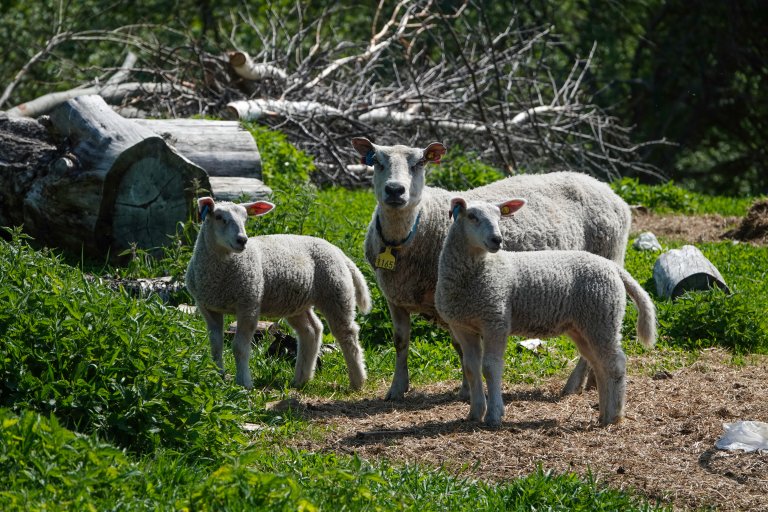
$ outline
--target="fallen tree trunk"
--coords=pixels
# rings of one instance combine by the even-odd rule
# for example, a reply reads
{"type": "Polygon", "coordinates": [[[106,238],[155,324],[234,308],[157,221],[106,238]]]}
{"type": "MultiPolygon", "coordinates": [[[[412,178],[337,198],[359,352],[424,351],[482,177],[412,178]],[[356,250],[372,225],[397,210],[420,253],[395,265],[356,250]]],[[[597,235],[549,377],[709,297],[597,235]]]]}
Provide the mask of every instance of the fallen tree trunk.
{"type": "Polygon", "coordinates": [[[167,244],[180,223],[196,216],[195,197],[212,194],[222,201],[242,198],[265,199],[271,192],[260,180],[261,170],[259,154],[252,136],[235,122],[195,120],[137,121],[120,117],[98,94],[71,99],[56,108],[43,120],[45,127],[33,119],[6,117],[0,118],[0,131],[10,134],[1,141],[0,176],[0,221],[4,225],[24,225],[25,231],[43,243],[99,258],[109,254],[113,259],[129,248],[156,249],[167,244]],[[217,176],[209,179],[207,171],[217,176]]]}
{"type": "Polygon", "coordinates": [[[204,170],[179,154],[149,129],[115,114],[100,96],[91,95],[70,100],[52,111],[50,121],[52,132],[70,141],[71,147],[67,154],[54,163],[49,174],[35,182],[25,199],[25,228],[46,242],[74,250],[83,249],[87,255],[102,256],[109,252],[113,258],[132,246],[148,249],[160,247],[168,243],[168,235],[175,233],[178,222],[189,219],[195,214],[194,199],[199,190],[211,190],[208,178],[204,170]]]}
{"type": "Polygon", "coordinates": [[[206,170],[209,176],[223,176],[249,178],[261,178],[261,160],[257,146],[251,134],[236,121],[217,121],[197,119],[177,119],[159,120],[135,119],[135,123],[148,129],[153,133],[160,136],[188,159],[206,170]]]}

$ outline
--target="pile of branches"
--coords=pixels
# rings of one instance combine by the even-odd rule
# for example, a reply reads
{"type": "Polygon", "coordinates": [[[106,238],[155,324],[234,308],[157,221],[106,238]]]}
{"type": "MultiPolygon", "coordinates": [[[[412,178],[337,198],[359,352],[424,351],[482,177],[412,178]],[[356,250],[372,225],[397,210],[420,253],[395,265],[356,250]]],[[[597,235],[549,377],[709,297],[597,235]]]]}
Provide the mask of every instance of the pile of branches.
{"type": "MultiPolygon", "coordinates": [[[[385,12],[382,1],[370,23],[370,36],[366,42],[337,40],[332,25],[334,8],[308,20],[298,4],[284,20],[274,16],[267,31],[246,11],[235,14],[229,45],[213,51],[192,43],[183,47],[166,47],[131,26],[108,32],[57,33],[25,69],[64,41],[105,41],[125,46],[130,52],[121,66],[73,90],[53,93],[9,109],[9,114],[38,116],[69,97],[86,93],[99,93],[125,116],[171,116],[211,115],[257,121],[283,131],[294,144],[315,157],[318,184],[369,185],[372,170],[357,163],[348,139],[365,135],[380,144],[424,145],[435,140],[460,147],[509,174],[569,168],[607,179],[656,171],[638,159],[640,146],[631,142],[629,130],[586,98],[581,86],[596,49],[564,71],[554,62],[552,48],[559,43],[549,28],[525,28],[512,18],[503,31],[492,31],[482,4],[467,1],[448,13],[431,0],[402,0],[385,12]],[[254,48],[237,48],[237,34],[246,32],[260,43],[254,48]]],[[[24,73],[23,68],[0,97],[0,108],[24,73]]]]}

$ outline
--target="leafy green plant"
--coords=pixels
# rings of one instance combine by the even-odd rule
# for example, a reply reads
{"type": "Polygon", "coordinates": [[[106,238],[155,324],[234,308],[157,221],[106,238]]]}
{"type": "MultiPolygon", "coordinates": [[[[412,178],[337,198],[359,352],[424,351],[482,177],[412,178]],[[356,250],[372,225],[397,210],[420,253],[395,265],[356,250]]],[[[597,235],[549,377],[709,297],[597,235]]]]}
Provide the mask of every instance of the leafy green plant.
{"type": "Polygon", "coordinates": [[[636,178],[622,178],[611,183],[612,189],[630,205],[642,205],[657,213],[671,213],[694,214],[717,213],[724,215],[743,216],[749,208],[754,198],[736,198],[703,194],[689,191],[677,185],[672,181],[656,185],[640,184],[636,178]]]}
{"type": "Polygon", "coordinates": [[[204,332],[200,325],[191,331],[189,320],[156,300],[140,302],[85,280],[79,272],[63,264],[58,257],[35,252],[16,231],[11,242],[0,241],[0,321],[3,342],[0,346],[0,405],[18,410],[31,409],[46,414],[53,413],[67,427],[86,433],[94,433],[137,452],[151,451],[159,447],[180,447],[203,456],[224,448],[240,435],[234,421],[243,414],[222,389],[221,379],[204,350],[204,332]],[[187,340],[183,343],[171,343],[167,340],[187,340]]]}
{"type": "Polygon", "coordinates": [[[287,191],[298,185],[306,184],[315,168],[312,158],[288,143],[286,137],[281,132],[275,131],[253,122],[246,122],[245,126],[253,136],[257,143],[261,157],[263,181],[274,190],[283,190],[287,191]]]}
{"type": "Polygon", "coordinates": [[[476,152],[466,151],[459,147],[451,147],[439,166],[432,166],[427,175],[427,184],[449,190],[461,191],[491,183],[504,177],[503,172],[482,162],[476,152]]]}

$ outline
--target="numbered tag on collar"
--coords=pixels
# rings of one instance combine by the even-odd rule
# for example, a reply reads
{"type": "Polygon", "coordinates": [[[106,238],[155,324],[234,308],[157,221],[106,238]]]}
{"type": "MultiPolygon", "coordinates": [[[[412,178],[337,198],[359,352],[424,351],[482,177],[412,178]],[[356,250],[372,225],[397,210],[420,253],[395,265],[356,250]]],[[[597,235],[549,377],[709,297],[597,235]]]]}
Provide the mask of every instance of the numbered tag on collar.
{"type": "Polygon", "coordinates": [[[375,261],[375,267],[388,270],[394,270],[396,262],[396,249],[394,249],[390,246],[386,246],[382,251],[377,257],[375,261]]]}

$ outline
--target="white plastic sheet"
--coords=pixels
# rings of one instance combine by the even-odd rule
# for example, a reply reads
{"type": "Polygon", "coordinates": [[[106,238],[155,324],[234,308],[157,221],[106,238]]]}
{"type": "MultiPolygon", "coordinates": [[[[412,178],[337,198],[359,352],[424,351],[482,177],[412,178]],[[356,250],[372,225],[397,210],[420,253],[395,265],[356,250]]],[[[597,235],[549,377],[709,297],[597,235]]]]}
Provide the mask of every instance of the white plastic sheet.
{"type": "Polygon", "coordinates": [[[715,442],[715,447],[724,450],[743,450],[747,452],[768,450],[768,423],[756,421],[739,421],[732,423],[723,423],[725,434],[715,442]]]}

